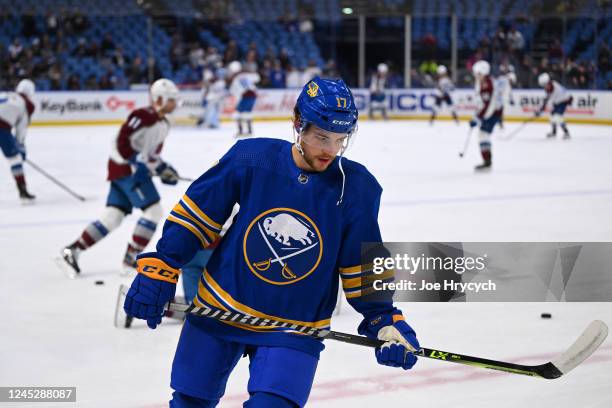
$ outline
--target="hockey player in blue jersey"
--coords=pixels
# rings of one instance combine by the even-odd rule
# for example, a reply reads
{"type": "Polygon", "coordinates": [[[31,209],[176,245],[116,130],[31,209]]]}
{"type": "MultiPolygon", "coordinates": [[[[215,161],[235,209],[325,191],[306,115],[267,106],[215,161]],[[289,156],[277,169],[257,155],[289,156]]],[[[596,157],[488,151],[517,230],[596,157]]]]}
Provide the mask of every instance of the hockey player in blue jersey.
{"type": "MultiPolygon", "coordinates": [[[[239,141],[216,164],[193,183],[168,217],[155,251],[138,256],[138,272],[124,302],[125,313],[145,320],[151,329],[160,324],[164,305],[174,297],[180,269],[199,249],[208,247],[215,241],[236,202],[240,209],[203,270],[194,304],[203,305],[316,328],[328,328],[337,298],[339,275],[348,302],[365,317],[357,329],[360,334],[386,341],[374,354],[379,364],[409,369],[416,363],[417,357],[411,352],[420,349],[416,334],[390,300],[369,301],[365,298],[371,290],[368,277],[372,277],[372,265],[361,260],[361,242],[381,242],[377,218],[382,188],[364,166],[342,156],[357,125],[358,113],[351,93],[342,80],[330,80],[316,77],[305,85],[294,108],[295,144],[275,139],[256,139],[239,141]]],[[[240,358],[247,354],[250,359],[249,398],[244,407],[302,407],[308,399],[323,344],[320,340],[293,332],[289,328],[265,327],[221,321],[188,314],[179,340],[172,368],[171,385],[174,391],[170,407],[215,407],[223,395],[228,377],[240,358]]],[[[393,271],[387,271],[376,278],[393,279],[393,271]]]]}

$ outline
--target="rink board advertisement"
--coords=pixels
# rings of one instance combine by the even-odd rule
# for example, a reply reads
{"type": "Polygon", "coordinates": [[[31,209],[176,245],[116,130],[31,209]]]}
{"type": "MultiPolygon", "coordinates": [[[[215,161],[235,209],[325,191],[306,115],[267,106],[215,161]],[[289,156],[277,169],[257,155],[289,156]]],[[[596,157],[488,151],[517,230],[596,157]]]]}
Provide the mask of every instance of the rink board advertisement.
{"type": "MultiPolygon", "coordinates": [[[[76,91],[74,92],[38,92],[34,98],[36,109],[31,122],[36,125],[120,124],[133,109],[149,104],[148,92],[144,91],[76,91]]],[[[604,91],[572,91],[573,102],[566,112],[567,121],[573,122],[599,124],[612,124],[612,92],[604,91]]],[[[389,116],[398,119],[428,119],[434,103],[434,89],[393,89],[388,91],[386,101],[389,116]]],[[[299,90],[295,89],[271,90],[258,90],[258,96],[254,110],[254,118],[264,120],[278,120],[290,118],[299,90]]],[[[513,90],[514,105],[507,104],[504,109],[506,120],[523,120],[532,116],[541,105],[544,99],[544,92],[540,90],[513,90]]],[[[202,115],[203,110],[200,91],[191,90],[181,92],[182,105],[173,115],[176,123],[193,123],[202,115]]],[[[454,92],[452,96],[458,114],[465,119],[471,117],[477,107],[473,89],[459,89],[454,92]]],[[[364,89],[354,89],[355,102],[361,114],[361,118],[366,118],[369,106],[369,91],[364,89]]],[[[235,98],[228,96],[224,101],[222,112],[222,119],[231,119],[236,103],[235,98]]],[[[450,110],[444,106],[439,113],[439,117],[450,117],[450,110]]],[[[540,120],[548,120],[545,114],[540,120]]]]}
{"type": "Polygon", "coordinates": [[[496,302],[611,302],[612,296],[612,243],[601,242],[581,243],[511,242],[479,242],[427,243],[387,242],[383,243],[363,243],[362,248],[362,265],[367,265],[361,272],[359,285],[353,284],[349,290],[358,291],[362,299],[370,301],[391,300],[398,302],[485,302],[489,301],[496,302]]]}

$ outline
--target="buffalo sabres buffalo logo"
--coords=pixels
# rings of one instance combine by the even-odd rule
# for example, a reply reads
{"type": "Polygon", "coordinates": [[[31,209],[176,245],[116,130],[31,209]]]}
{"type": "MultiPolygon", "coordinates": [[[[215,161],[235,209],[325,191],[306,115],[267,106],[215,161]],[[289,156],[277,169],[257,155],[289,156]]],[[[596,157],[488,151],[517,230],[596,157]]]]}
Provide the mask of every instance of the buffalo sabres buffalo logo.
{"type": "Polygon", "coordinates": [[[271,284],[284,285],[296,282],[310,275],[317,268],[322,256],[322,237],[315,223],[306,215],[296,210],[289,208],[276,208],[264,212],[255,218],[248,227],[244,237],[243,247],[244,257],[249,268],[257,277],[271,284]]]}

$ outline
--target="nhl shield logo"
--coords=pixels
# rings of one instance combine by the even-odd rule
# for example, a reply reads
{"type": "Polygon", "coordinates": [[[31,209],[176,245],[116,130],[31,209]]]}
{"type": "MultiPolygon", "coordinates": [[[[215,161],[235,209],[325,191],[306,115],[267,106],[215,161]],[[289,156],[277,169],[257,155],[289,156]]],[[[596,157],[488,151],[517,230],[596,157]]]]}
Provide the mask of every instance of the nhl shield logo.
{"type": "Polygon", "coordinates": [[[294,283],[310,275],[318,266],[322,256],[322,237],[315,223],[306,215],[296,210],[289,208],[275,208],[262,213],[253,220],[248,227],[244,236],[243,247],[244,258],[251,272],[261,279],[269,283],[277,285],[285,285],[294,283]]]}

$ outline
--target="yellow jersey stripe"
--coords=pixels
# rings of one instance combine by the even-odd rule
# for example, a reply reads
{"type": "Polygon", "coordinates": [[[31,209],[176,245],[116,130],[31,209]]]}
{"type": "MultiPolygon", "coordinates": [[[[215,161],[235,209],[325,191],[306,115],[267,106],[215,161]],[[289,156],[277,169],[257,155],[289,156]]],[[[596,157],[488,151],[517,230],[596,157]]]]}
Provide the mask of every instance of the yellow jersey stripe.
{"type": "Polygon", "coordinates": [[[172,211],[186,218],[187,218],[200,228],[200,230],[204,231],[209,238],[211,242],[217,238],[219,234],[212,231],[197,219],[190,214],[184,208],[180,203],[177,203],[172,211]]]}
{"type": "Polygon", "coordinates": [[[167,219],[169,221],[174,222],[182,226],[187,229],[191,232],[199,239],[201,243],[203,248],[207,248],[210,244],[200,231],[194,226],[186,221],[173,216],[169,215],[167,219]]]}
{"type": "Polygon", "coordinates": [[[369,271],[371,271],[373,267],[373,264],[368,264],[364,265],[360,265],[344,268],[339,268],[339,271],[342,277],[348,277],[352,275],[355,275],[369,271]]]}
{"type": "Polygon", "coordinates": [[[188,208],[196,214],[205,222],[215,229],[221,230],[222,225],[214,221],[209,217],[199,208],[195,202],[194,202],[185,194],[182,198],[182,200],[188,208]]]}

